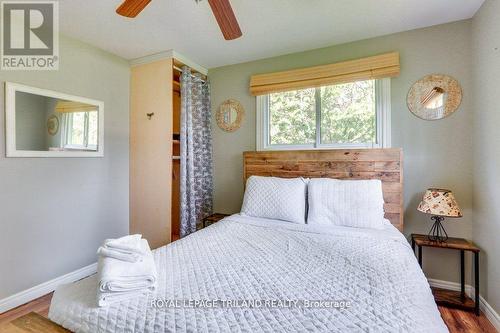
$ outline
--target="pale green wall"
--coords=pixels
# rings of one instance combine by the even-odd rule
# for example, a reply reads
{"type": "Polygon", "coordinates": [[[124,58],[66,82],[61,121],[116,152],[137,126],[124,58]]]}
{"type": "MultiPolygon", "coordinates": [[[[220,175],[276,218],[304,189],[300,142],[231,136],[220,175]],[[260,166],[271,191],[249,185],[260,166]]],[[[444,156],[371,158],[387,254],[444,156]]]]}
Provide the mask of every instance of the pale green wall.
{"type": "Polygon", "coordinates": [[[500,109],[499,105],[500,69],[500,1],[487,0],[473,19],[472,29],[474,74],[473,78],[474,92],[474,143],[473,147],[474,175],[473,198],[474,216],[472,236],[475,243],[481,247],[481,294],[496,311],[500,312],[500,206],[499,202],[500,196],[500,109]]]}
{"type": "Polygon", "coordinates": [[[0,299],[96,262],[96,250],[105,238],[122,236],[128,234],[129,216],[128,180],[129,162],[129,83],[130,69],[127,61],[91,46],[66,37],[60,37],[60,67],[58,71],[0,71],[0,291],[0,299]],[[105,106],[105,149],[103,158],[5,158],[4,106],[3,81],[9,81],[103,101],[105,106]]]}
{"type": "MultiPolygon", "coordinates": [[[[255,98],[249,95],[249,79],[252,74],[263,73],[330,63],[394,51],[399,51],[401,56],[401,76],[392,80],[392,146],[404,148],[405,214],[405,234],[428,231],[430,224],[428,216],[417,212],[416,208],[424,190],[431,186],[450,188],[454,191],[464,214],[463,218],[445,222],[445,226],[450,235],[471,238],[472,206],[471,190],[472,186],[472,124],[471,48],[471,21],[466,21],[443,25],[299,53],[240,64],[211,69],[209,73],[212,89],[212,108],[214,113],[221,102],[228,98],[235,98],[242,103],[246,111],[246,118],[241,129],[233,133],[222,132],[217,126],[213,117],[215,185],[215,212],[234,213],[240,210],[243,195],[242,152],[246,150],[255,150],[255,98]],[[406,94],[413,82],[429,73],[442,73],[451,75],[459,80],[464,92],[462,104],[456,113],[445,119],[437,121],[424,121],[413,116],[406,107],[406,94]]],[[[428,277],[452,281],[459,281],[458,253],[452,251],[424,249],[424,269],[428,277]]]]}
{"type": "Polygon", "coordinates": [[[62,123],[60,115],[56,115],[55,110],[57,99],[55,98],[21,92],[16,92],[16,149],[23,150],[46,151],[53,147],[60,147],[60,141],[62,123]],[[60,126],[58,132],[54,135],[50,135],[47,130],[47,121],[52,114],[58,117],[60,126]]]}
{"type": "Polygon", "coordinates": [[[20,150],[47,150],[47,145],[46,141],[47,137],[45,107],[46,97],[22,92],[17,92],[15,97],[16,101],[16,148],[20,150]]]}
{"type": "Polygon", "coordinates": [[[50,135],[45,129],[46,135],[46,149],[53,147],[61,147],[61,137],[63,124],[62,121],[62,117],[60,113],[55,112],[56,105],[58,100],[54,98],[46,98],[46,103],[45,108],[46,106],[45,121],[47,121],[52,115],[56,116],[59,122],[59,129],[55,135],[50,135]]]}

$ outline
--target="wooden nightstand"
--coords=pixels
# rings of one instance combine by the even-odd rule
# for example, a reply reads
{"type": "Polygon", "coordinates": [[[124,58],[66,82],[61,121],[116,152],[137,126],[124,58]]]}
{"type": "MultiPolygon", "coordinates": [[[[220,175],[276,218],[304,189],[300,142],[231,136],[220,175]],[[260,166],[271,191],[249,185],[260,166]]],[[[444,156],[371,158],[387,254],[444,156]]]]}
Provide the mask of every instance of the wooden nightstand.
{"type": "Polygon", "coordinates": [[[228,216],[230,215],[228,214],[215,213],[207,217],[202,220],[203,227],[205,227],[208,225],[215,223],[228,216]]]}
{"type": "Polygon", "coordinates": [[[441,242],[429,240],[427,235],[417,234],[412,234],[411,236],[413,249],[415,252],[415,245],[418,245],[418,261],[421,267],[422,265],[422,247],[446,248],[447,249],[460,250],[460,261],[461,265],[460,269],[461,283],[461,291],[454,291],[438,288],[432,288],[436,303],[442,305],[466,310],[473,311],[478,315],[480,314],[479,303],[479,255],[480,249],[476,247],[473,243],[465,239],[459,238],[448,238],[448,240],[441,242]],[[474,256],[474,262],[475,302],[465,294],[464,263],[465,251],[473,252],[474,256]]]}

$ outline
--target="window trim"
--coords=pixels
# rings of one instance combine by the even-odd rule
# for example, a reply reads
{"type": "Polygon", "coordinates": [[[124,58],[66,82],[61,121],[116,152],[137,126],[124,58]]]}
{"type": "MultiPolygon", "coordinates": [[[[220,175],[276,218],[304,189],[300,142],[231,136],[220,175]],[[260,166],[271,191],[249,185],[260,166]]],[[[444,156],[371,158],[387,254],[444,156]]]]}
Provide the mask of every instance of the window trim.
{"type": "MultiPolygon", "coordinates": [[[[313,149],[317,150],[326,149],[344,149],[367,148],[391,148],[391,78],[375,79],[376,113],[376,121],[377,143],[373,144],[343,143],[345,144],[316,144],[320,142],[320,132],[318,129],[320,122],[316,122],[316,143],[312,144],[284,145],[273,145],[269,144],[269,95],[264,95],[256,96],[256,147],[257,151],[272,150],[296,150],[313,149]]],[[[320,107],[316,107],[316,117],[320,111],[320,107]]],[[[319,106],[318,101],[319,97],[316,93],[316,101],[319,106]]]]}
{"type": "Polygon", "coordinates": [[[61,147],[65,149],[71,150],[92,151],[98,151],[98,144],[90,144],[89,146],[88,140],[89,124],[90,112],[97,112],[97,116],[99,117],[98,109],[94,111],[87,111],[83,112],[84,116],[83,144],[72,144],[68,143],[72,134],[73,126],[73,119],[74,113],[66,113],[62,116],[64,117],[63,124],[63,129],[61,132],[61,147]]]}

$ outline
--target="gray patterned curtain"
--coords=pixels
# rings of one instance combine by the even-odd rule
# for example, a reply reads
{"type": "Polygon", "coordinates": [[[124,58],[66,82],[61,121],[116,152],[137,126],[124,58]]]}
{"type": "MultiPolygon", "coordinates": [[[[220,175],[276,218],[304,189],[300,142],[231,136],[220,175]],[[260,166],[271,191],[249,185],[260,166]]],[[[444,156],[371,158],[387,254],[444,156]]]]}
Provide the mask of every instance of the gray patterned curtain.
{"type": "Polygon", "coordinates": [[[212,147],[211,124],[210,89],[208,81],[204,83],[199,74],[192,75],[189,67],[184,67],[180,78],[181,88],[181,126],[180,137],[181,141],[180,150],[181,157],[180,188],[181,199],[180,201],[181,209],[180,236],[183,237],[196,231],[196,224],[212,213],[212,198],[213,190],[212,167],[212,147]]]}

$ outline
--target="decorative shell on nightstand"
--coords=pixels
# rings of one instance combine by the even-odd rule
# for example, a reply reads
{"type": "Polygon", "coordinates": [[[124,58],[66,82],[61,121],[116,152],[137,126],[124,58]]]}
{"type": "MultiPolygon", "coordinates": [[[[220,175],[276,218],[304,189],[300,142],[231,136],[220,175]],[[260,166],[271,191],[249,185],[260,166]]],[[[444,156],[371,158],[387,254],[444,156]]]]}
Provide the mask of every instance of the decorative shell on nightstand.
{"type": "Polygon", "coordinates": [[[220,106],[216,114],[216,120],[219,127],[223,130],[229,132],[233,132],[240,128],[245,115],[245,111],[243,107],[239,101],[232,99],[228,99],[223,102],[220,106]]]}
{"type": "Polygon", "coordinates": [[[424,77],[416,82],[410,89],[407,96],[407,104],[410,111],[416,116],[425,120],[436,120],[444,118],[455,112],[461,103],[462,97],[462,90],[458,81],[450,76],[439,74],[432,74],[424,77]]]}

